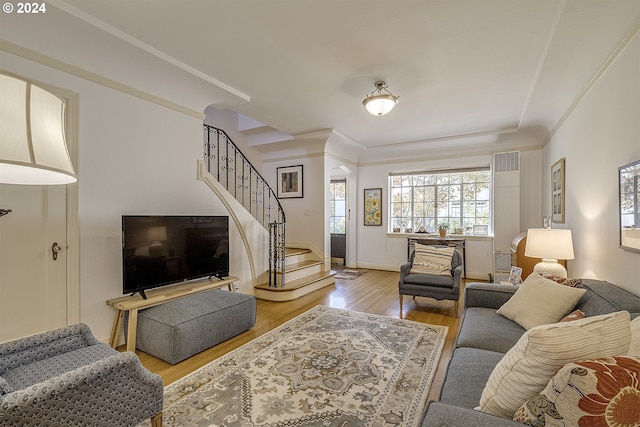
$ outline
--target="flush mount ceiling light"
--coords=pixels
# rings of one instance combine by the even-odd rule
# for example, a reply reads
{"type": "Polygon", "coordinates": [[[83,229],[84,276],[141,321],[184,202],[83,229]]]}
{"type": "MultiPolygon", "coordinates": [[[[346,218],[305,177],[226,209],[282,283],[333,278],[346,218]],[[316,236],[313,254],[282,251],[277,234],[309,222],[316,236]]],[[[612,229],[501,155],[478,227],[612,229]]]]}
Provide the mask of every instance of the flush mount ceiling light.
{"type": "Polygon", "coordinates": [[[384,115],[390,112],[398,102],[399,97],[392,94],[388,89],[385,81],[377,81],[375,84],[376,88],[362,102],[365,107],[372,115],[379,116],[384,115]],[[384,90],[387,93],[383,93],[384,90]]]}

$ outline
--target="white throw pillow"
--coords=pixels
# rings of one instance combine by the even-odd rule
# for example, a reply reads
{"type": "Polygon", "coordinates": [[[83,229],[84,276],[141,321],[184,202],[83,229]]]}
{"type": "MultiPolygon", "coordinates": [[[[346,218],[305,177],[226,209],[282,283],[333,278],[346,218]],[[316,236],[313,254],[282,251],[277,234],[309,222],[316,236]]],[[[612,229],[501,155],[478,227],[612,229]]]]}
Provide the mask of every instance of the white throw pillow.
{"type": "Polygon", "coordinates": [[[415,252],[411,270],[411,274],[430,274],[451,276],[451,268],[453,255],[455,249],[451,247],[439,248],[415,243],[415,252]]]}
{"type": "Polygon", "coordinates": [[[527,330],[536,326],[558,322],[566,315],[571,312],[587,289],[576,288],[560,285],[553,281],[545,278],[536,273],[532,273],[526,279],[512,297],[498,309],[497,313],[517,323],[527,330]]]}
{"type": "Polygon", "coordinates": [[[484,412],[511,419],[520,406],[543,390],[548,382],[561,367],[570,362],[594,358],[614,356],[627,354],[630,342],[630,315],[626,310],[599,316],[594,316],[570,322],[565,322],[539,326],[528,330],[506,354],[494,369],[483,391],[479,405],[476,409],[484,412]]]}
{"type": "Polygon", "coordinates": [[[636,356],[640,356],[640,316],[631,321],[631,342],[629,351],[629,355],[636,356]]]}

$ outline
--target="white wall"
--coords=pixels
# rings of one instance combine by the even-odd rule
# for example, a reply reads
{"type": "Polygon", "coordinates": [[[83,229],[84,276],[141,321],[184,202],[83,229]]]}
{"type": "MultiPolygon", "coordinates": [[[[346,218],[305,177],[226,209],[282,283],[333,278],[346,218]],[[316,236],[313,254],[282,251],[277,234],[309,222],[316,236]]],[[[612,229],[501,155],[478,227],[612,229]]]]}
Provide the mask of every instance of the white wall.
{"type": "Polygon", "coordinates": [[[579,104],[544,149],[543,183],[544,195],[542,199],[543,213],[548,215],[550,211],[550,166],[562,157],[566,158],[566,222],[558,227],[571,229],[574,242],[575,260],[568,262],[569,276],[595,278],[609,281],[640,295],[640,253],[627,251],[618,248],[618,167],[633,161],[640,160],[640,77],[640,35],[636,37],[579,104]]]}
{"type": "MultiPolygon", "coordinates": [[[[223,215],[227,213],[221,203],[206,185],[196,179],[196,161],[202,158],[202,120],[42,65],[2,52],[2,67],[7,71],[74,91],[79,93],[79,159],[77,164],[79,197],[80,271],[80,320],[88,324],[99,339],[106,340],[109,336],[115,311],[106,305],[106,300],[122,295],[121,262],[121,214],[204,214],[223,215]]],[[[246,277],[246,257],[240,252],[232,254],[231,275],[246,277]]],[[[233,247],[241,248],[241,243],[236,244],[237,231],[232,223],[230,230],[233,247]]]]}

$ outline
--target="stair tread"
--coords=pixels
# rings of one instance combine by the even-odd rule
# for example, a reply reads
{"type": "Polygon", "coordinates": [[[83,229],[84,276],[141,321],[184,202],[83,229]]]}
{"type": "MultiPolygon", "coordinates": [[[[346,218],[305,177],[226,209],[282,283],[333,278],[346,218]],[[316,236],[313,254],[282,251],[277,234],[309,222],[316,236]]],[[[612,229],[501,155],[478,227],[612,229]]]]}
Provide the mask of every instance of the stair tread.
{"type": "Polygon", "coordinates": [[[330,277],[335,276],[337,272],[333,270],[329,271],[325,271],[318,273],[306,276],[296,280],[286,282],[285,287],[269,287],[269,284],[267,283],[255,286],[253,287],[255,288],[272,291],[289,291],[293,289],[297,289],[309,285],[326,278],[330,277]]]}
{"type": "Polygon", "coordinates": [[[297,263],[289,264],[285,266],[285,272],[289,272],[298,270],[312,266],[323,264],[323,262],[322,261],[314,260],[305,260],[307,261],[302,261],[297,263]]]}
{"type": "Polygon", "coordinates": [[[285,249],[285,256],[292,256],[304,254],[308,253],[312,253],[310,249],[301,248],[287,247],[285,249]]]}

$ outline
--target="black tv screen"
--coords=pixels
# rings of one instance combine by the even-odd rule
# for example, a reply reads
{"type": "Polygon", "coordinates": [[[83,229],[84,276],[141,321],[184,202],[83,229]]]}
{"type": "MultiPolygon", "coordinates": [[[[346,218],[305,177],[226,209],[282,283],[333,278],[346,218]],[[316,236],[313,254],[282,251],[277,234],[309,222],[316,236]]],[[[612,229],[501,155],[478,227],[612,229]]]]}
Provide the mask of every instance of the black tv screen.
{"type": "Polygon", "coordinates": [[[165,285],[201,278],[214,276],[221,279],[229,275],[229,228],[227,216],[166,216],[122,215],[123,257],[123,294],[131,294],[139,292],[146,299],[145,290],[165,285]]]}

